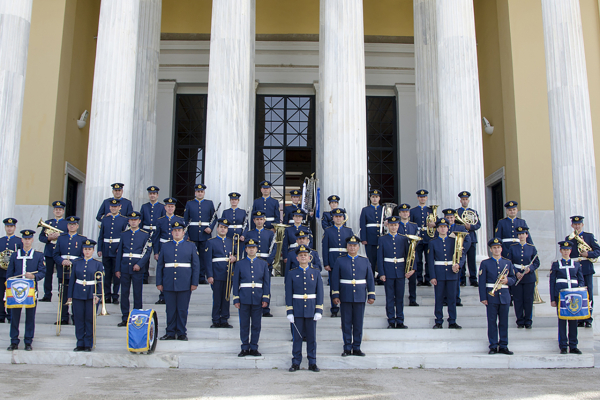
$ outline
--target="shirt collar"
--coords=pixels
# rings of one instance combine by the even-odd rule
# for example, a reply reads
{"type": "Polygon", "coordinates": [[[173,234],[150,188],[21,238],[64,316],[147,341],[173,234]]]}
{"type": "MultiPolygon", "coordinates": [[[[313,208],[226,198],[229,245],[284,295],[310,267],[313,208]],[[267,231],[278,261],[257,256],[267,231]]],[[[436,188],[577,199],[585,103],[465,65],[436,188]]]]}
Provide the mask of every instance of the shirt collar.
{"type": "Polygon", "coordinates": [[[184,239],[183,239],[179,241],[175,241],[177,240],[173,239],[173,242],[177,244],[178,244],[184,241],[184,239]]]}
{"type": "Polygon", "coordinates": [[[357,253],[357,255],[353,257],[348,254],[347,253],[347,257],[348,257],[354,260],[355,259],[359,256],[357,253]]]}

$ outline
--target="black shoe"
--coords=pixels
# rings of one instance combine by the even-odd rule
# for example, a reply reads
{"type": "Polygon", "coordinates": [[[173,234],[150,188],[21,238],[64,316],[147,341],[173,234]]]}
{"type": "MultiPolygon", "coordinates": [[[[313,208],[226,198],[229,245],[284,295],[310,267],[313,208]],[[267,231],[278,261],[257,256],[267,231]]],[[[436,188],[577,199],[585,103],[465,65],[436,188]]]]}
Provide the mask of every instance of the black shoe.
{"type": "Polygon", "coordinates": [[[79,352],[84,350],[85,348],[86,347],[78,346],[72,350],[75,352],[79,352]]]}
{"type": "MultiPolygon", "coordinates": [[[[25,347],[25,351],[32,351],[32,348],[31,344],[26,344],[25,347]]],[[[575,350],[577,350],[576,348],[575,350]]]]}
{"type": "Polygon", "coordinates": [[[449,324],[448,328],[451,329],[462,329],[462,327],[456,323],[452,323],[454,324],[449,324]]]}
{"type": "Polygon", "coordinates": [[[12,343],[8,346],[7,351],[11,351],[19,349],[18,348],[18,344],[12,343]]]}
{"type": "Polygon", "coordinates": [[[518,329],[522,329],[525,328],[525,325],[518,325],[517,327],[518,329]]]}
{"type": "Polygon", "coordinates": [[[249,350],[249,354],[247,355],[258,357],[263,355],[259,352],[259,351],[255,349],[254,350],[250,349],[252,350],[249,350]]]}
{"type": "Polygon", "coordinates": [[[581,355],[583,353],[577,348],[571,348],[569,352],[573,354],[577,354],[581,355]]]}
{"type": "Polygon", "coordinates": [[[583,321],[578,321],[577,327],[585,327],[585,322],[583,321]]]}
{"type": "Polygon", "coordinates": [[[112,298],[106,298],[105,300],[105,304],[111,304],[112,302],[112,298]]]}
{"type": "MultiPolygon", "coordinates": [[[[63,320],[65,321],[61,321],[61,325],[69,325],[69,321],[67,320],[63,320]]],[[[57,322],[54,322],[54,325],[57,325],[57,322]]]]}
{"type": "Polygon", "coordinates": [[[331,315],[332,318],[337,317],[338,317],[338,313],[336,312],[332,312],[331,315]]]}
{"type": "Polygon", "coordinates": [[[396,328],[396,324],[394,323],[389,323],[387,329],[394,329],[396,328]]]}
{"type": "Polygon", "coordinates": [[[118,305],[119,304],[119,300],[117,299],[113,299],[112,304],[118,305]]]}
{"type": "Polygon", "coordinates": [[[147,279],[143,279],[143,284],[149,284],[149,280],[147,279]]]}
{"type": "Polygon", "coordinates": [[[302,341],[305,342],[307,342],[307,337],[303,337],[302,341]]]}
{"type": "Polygon", "coordinates": [[[436,323],[433,327],[433,329],[443,329],[443,325],[439,323],[436,323]]]}
{"type": "Polygon", "coordinates": [[[417,283],[417,286],[424,286],[424,283],[420,281],[417,283]]]}
{"type": "Polygon", "coordinates": [[[47,297],[43,297],[43,298],[38,301],[40,302],[51,302],[51,298],[47,297]]]}
{"type": "Polygon", "coordinates": [[[359,349],[354,349],[352,353],[352,355],[357,356],[363,357],[367,355],[359,349]]]}
{"type": "Polygon", "coordinates": [[[177,338],[177,340],[182,341],[188,341],[188,339],[187,335],[178,335],[177,338]]]}
{"type": "Polygon", "coordinates": [[[568,353],[566,348],[560,350],[560,354],[566,354],[568,353]]]}
{"type": "Polygon", "coordinates": [[[590,321],[586,321],[585,324],[585,328],[592,328],[592,322],[590,321]]]}
{"type": "Polygon", "coordinates": [[[159,341],[160,340],[174,340],[176,339],[175,336],[170,336],[172,335],[165,334],[164,336],[160,337],[159,341]]]}
{"type": "Polygon", "coordinates": [[[313,365],[309,365],[309,370],[315,372],[320,372],[320,370],[317,366],[316,364],[311,364],[313,365]]]}
{"type": "Polygon", "coordinates": [[[409,328],[405,325],[403,324],[405,323],[397,323],[396,325],[396,329],[406,329],[409,328]]]}
{"type": "Polygon", "coordinates": [[[85,347],[83,351],[86,352],[91,352],[92,350],[92,348],[90,347],[85,347]]]}
{"type": "Polygon", "coordinates": [[[472,282],[471,281],[470,286],[474,287],[478,287],[478,286],[477,282],[472,282]]]}
{"type": "Polygon", "coordinates": [[[462,302],[457,302],[456,305],[458,307],[462,307],[463,306],[462,302]]]}
{"type": "Polygon", "coordinates": [[[514,353],[507,348],[499,348],[498,353],[508,355],[513,355],[514,353]]]}
{"type": "Polygon", "coordinates": [[[525,328],[528,329],[532,329],[532,325],[525,325],[525,328]]]}
{"type": "Polygon", "coordinates": [[[288,371],[290,372],[294,372],[299,370],[300,368],[301,367],[297,364],[292,364],[288,371]]]}
{"type": "Polygon", "coordinates": [[[493,354],[497,354],[498,352],[497,348],[490,348],[488,354],[493,355],[493,354]]]}
{"type": "Polygon", "coordinates": [[[410,301],[409,304],[409,306],[419,306],[419,304],[415,301],[410,301]]]}
{"type": "Polygon", "coordinates": [[[443,305],[443,307],[447,307],[448,306],[447,302],[444,302],[443,305]]]}
{"type": "Polygon", "coordinates": [[[426,286],[430,287],[432,286],[431,282],[427,281],[426,283],[425,281],[423,285],[426,286]]]}
{"type": "Polygon", "coordinates": [[[219,324],[222,325],[219,327],[224,328],[232,328],[234,327],[227,322],[219,324]]]}
{"type": "Polygon", "coordinates": [[[122,321],[116,326],[120,327],[124,327],[127,326],[127,321],[122,321]]]}
{"type": "Polygon", "coordinates": [[[270,312],[268,313],[261,315],[264,317],[273,317],[273,316],[270,312]]]}
{"type": "Polygon", "coordinates": [[[5,319],[3,317],[1,320],[0,318],[0,323],[5,323],[5,319]]]}
{"type": "Polygon", "coordinates": [[[157,302],[154,303],[157,304],[166,304],[164,299],[161,300],[160,298],[157,302]]]}
{"type": "Polygon", "coordinates": [[[352,352],[349,350],[344,350],[342,354],[341,355],[342,357],[346,357],[352,355],[352,352]]]}
{"type": "Polygon", "coordinates": [[[511,307],[513,307],[513,301],[511,298],[511,301],[509,305],[511,307]]]}
{"type": "Polygon", "coordinates": [[[460,285],[461,287],[465,287],[466,285],[466,283],[465,282],[461,282],[460,285]]]}
{"type": "Polygon", "coordinates": [[[203,280],[200,280],[199,284],[203,285],[208,284],[208,281],[205,279],[201,279],[203,280]]]}
{"type": "Polygon", "coordinates": [[[214,323],[209,327],[212,328],[221,328],[221,324],[219,323],[214,323]]]}
{"type": "Polygon", "coordinates": [[[238,357],[244,357],[248,355],[249,355],[249,350],[241,350],[239,354],[238,352],[238,357]]]}

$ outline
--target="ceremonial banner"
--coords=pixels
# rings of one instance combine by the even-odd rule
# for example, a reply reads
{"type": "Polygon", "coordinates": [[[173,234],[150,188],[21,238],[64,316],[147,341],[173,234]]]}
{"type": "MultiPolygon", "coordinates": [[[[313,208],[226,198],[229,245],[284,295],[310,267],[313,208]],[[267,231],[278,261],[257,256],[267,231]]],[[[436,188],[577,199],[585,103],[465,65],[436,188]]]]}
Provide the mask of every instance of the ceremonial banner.
{"type": "Polygon", "coordinates": [[[5,304],[6,308],[32,308],[36,306],[35,291],[35,282],[33,279],[19,278],[9,278],[6,282],[6,300],[5,304]]]}
{"type": "Polygon", "coordinates": [[[579,288],[562,289],[559,293],[560,298],[559,301],[559,319],[570,320],[582,320],[590,318],[590,308],[587,287],[577,287],[579,288]]]}
{"type": "Polygon", "coordinates": [[[152,353],[156,347],[156,337],[158,333],[158,323],[155,311],[151,309],[145,310],[133,309],[129,315],[127,327],[127,334],[128,338],[127,347],[130,352],[145,352],[152,353]]]}

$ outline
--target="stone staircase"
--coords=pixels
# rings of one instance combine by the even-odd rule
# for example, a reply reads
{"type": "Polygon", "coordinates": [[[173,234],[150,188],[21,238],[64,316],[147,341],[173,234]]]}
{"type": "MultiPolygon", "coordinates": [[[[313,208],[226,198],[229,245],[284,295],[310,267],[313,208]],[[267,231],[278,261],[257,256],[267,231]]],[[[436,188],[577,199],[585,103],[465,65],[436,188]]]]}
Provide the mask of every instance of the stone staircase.
{"type": "MultiPolygon", "coordinates": [[[[342,336],[339,318],[331,318],[326,300],[324,318],[317,324],[317,363],[322,369],[422,368],[569,368],[594,366],[594,342],[593,329],[579,328],[579,346],[584,355],[558,355],[556,311],[547,303],[535,306],[533,330],[517,329],[512,309],[509,320],[509,348],[516,353],[512,356],[487,354],[488,349],[485,307],[479,303],[477,289],[472,287],[461,287],[463,307],[458,307],[458,321],[463,330],[449,330],[445,321],[443,330],[433,330],[433,287],[417,287],[419,307],[405,307],[405,324],[410,328],[406,330],[388,330],[384,307],[385,297],[383,286],[378,286],[376,303],[366,307],[362,349],[368,356],[342,358],[342,336]]],[[[56,294],[52,303],[39,303],[36,318],[36,331],[32,352],[24,352],[22,341],[18,351],[10,352],[4,350],[9,344],[9,324],[0,324],[0,363],[14,363],[93,366],[216,369],[266,368],[271,369],[287,369],[291,363],[291,333],[285,314],[283,278],[274,278],[272,284],[271,318],[263,318],[259,347],[262,357],[236,357],[240,349],[239,326],[236,307],[231,306],[231,323],[234,329],[211,329],[212,293],[208,285],[202,285],[193,293],[188,318],[188,342],[170,341],[159,341],[155,353],[150,355],[128,353],[126,343],[126,328],[117,327],[120,317],[119,305],[107,304],[108,315],[97,318],[97,347],[92,353],[77,353],[72,351],[75,345],[74,325],[63,326],[61,337],[55,335],[57,300],[56,294]]],[[[154,284],[144,285],[144,307],[157,310],[159,321],[159,336],[163,336],[166,318],[165,305],[155,305],[158,295],[154,284]]],[[[548,302],[547,288],[541,287],[542,297],[548,302]]],[[[303,369],[307,366],[306,358],[302,364],[303,369]]],[[[21,334],[25,330],[22,319],[21,334]]]]}

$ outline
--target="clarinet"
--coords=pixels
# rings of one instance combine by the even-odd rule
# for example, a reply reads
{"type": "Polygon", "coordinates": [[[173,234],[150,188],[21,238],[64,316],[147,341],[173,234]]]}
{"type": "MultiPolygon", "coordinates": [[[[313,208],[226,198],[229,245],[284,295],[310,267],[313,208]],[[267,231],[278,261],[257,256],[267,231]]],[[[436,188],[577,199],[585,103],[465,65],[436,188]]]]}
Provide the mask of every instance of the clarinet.
{"type": "MultiPolygon", "coordinates": [[[[527,268],[531,267],[531,266],[535,260],[538,256],[538,254],[536,254],[534,258],[531,261],[526,267],[527,268]]],[[[525,275],[523,272],[522,275],[520,279],[518,279],[514,286],[517,286],[525,275]]]]}
{"type": "Polygon", "coordinates": [[[217,217],[219,209],[220,209],[221,203],[222,202],[220,202],[217,207],[210,221],[209,222],[209,227],[214,222],[217,217]]]}

